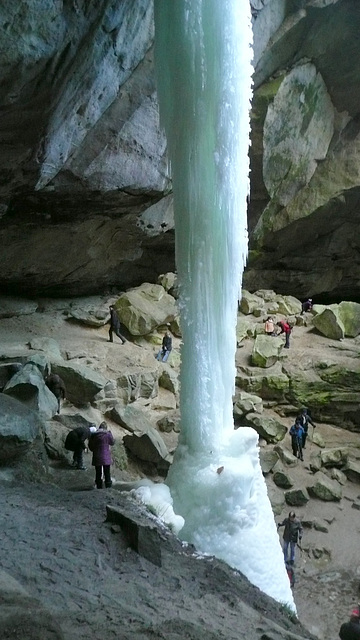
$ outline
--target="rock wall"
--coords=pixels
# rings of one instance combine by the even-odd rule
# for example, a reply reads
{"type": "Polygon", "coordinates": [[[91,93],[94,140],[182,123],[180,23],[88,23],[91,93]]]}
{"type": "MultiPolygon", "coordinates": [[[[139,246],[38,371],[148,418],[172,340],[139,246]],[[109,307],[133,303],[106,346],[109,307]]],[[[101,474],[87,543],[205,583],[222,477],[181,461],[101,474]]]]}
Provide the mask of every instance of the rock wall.
{"type": "MultiPolygon", "coordinates": [[[[96,0],[28,1],[0,6],[1,41],[0,58],[1,153],[0,162],[0,244],[2,249],[1,290],[46,295],[76,295],[130,287],[174,268],[174,230],[170,180],[167,168],[166,141],[159,125],[154,75],[153,52],[154,33],[152,0],[96,0]]],[[[252,111],[251,198],[249,206],[250,253],[244,285],[248,289],[270,288],[300,297],[311,295],[325,301],[340,298],[360,299],[359,171],[358,38],[360,15],[359,0],[252,0],[254,30],[254,98],[252,111]]]]}

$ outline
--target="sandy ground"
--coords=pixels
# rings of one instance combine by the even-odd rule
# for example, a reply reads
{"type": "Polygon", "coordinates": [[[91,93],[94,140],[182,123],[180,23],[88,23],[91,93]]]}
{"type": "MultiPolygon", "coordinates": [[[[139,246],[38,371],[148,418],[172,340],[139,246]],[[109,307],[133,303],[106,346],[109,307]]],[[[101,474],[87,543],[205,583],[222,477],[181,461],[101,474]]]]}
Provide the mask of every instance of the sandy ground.
{"type": "MultiPolygon", "coordinates": [[[[117,491],[99,492],[93,490],[93,471],[87,458],[88,471],[78,472],[53,464],[52,473],[54,485],[1,488],[0,497],[1,530],[5,533],[2,544],[2,564],[4,569],[43,602],[62,623],[65,640],[107,637],[141,637],[141,629],[154,623],[161,625],[166,616],[159,613],[165,595],[161,588],[155,600],[148,598],[149,576],[153,578],[149,563],[127,548],[104,522],[106,502],[116,501],[117,491]],[[128,621],[134,618],[137,635],[119,636],[119,620],[123,614],[128,621]],[[134,574],[140,577],[140,582],[132,586],[134,574]]],[[[360,563],[359,558],[359,513],[360,487],[347,482],[341,503],[328,503],[312,500],[297,512],[302,520],[311,523],[315,521],[327,526],[327,532],[305,527],[302,549],[297,551],[294,596],[300,621],[319,638],[328,640],[337,638],[340,625],[348,616],[359,597],[360,563]],[[314,561],[312,549],[325,547],[331,552],[331,560],[314,561]]],[[[42,301],[42,311],[28,316],[0,319],[0,352],[11,352],[15,356],[34,337],[55,338],[64,356],[88,365],[112,378],[124,368],[138,365],[153,366],[156,347],[145,348],[128,341],[123,347],[115,337],[115,344],[107,344],[107,326],[97,329],[66,321],[63,310],[67,302],[42,301]]],[[[287,358],[290,363],[318,357],[353,359],[359,349],[354,339],[335,344],[305,328],[295,328],[287,358]]],[[[349,444],[360,447],[360,436],[331,426],[318,424],[317,428],[328,445],[349,444]]],[[[291,470],[292,478],[305,487],[310,472],[308,462],[314,444],[308,442],[304,463],[291,470]]],[[[186,604],[174,596],[170,607],[192,609],[191,616],[206,617],[206,608],[198,615],[188,600],[186,604]]],[[[248,362],[252,340],[238,351],[238,361],[248,362]]],[[[121,480],[134,478],[137,470],[130,468],[126,474],[113,470],[113,477],[121,480]]],[[[178,578],[173,576],[173,587],[175,595],[178,588],[178,578]]],[[[65,403],[64,410],[70,412],[74,409],[65,403]]],[[[276,520],[282,519],[287,513],[287,508],[276,520]]],[[[165,592],[170,588],[166,581],[165,592]]]]}

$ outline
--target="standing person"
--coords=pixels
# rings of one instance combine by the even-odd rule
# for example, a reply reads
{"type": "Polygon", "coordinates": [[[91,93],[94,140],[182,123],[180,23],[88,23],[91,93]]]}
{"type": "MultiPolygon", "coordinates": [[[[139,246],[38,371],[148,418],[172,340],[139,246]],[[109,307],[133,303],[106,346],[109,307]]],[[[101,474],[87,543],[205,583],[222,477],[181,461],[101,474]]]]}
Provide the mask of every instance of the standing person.
{"type": "Polygon", "coordinates": [[[109,338],[108,342],[113,342],[113,332],[119,337],[122,342],[122,344],[125,344],[126,340],[124,336],[121,333],[121,324],[115,308],[112,304],[109,308],[110,310],[110,319],[109,338]]]}
{"type": "Polygon", "coordinates": [[[279,328],[280,326],[280,330],[277,335],[282,335],[280,334],[285,333],[285,343],[284,348],[289,348],[290,344],[289,345],[291,330],[291,326],[285,321],[280,321],[276,323],[279,328]]]}
{"type": "Polygon", "coordinates": [[[45,384],[49,389],[55,396],[57,400],[58,404],[58,409],[57,413],[60,414],[61,406],[61,400],[65,400],[66,390],[64,382],[60,376],[56,374],[50,374],[45,377],[45,384]]]}
{"type": "Polygon", "coordinates": [[[309,424],[310,424],[315,428],[317,427],[316,426],[313,422],[310,416],[307,408],[303,408],[298,418],[303,430],[302,441],[302,447],[304,450],[308,432],[309,424]]]}
{"type": "Polygon", "coordinates": [[[266,321],[265,322],[265,334],[269,336],[274,336],[276,335],[275,330],[274,321],[272,317],[268,317],[266,321]]]}
{"type": "Polygon", "coordinates": [[[295,423],[290,429],[289,433],[291,437],[292,449],[293,455],[303,461],[303,454],[302,450],[303,434],[304,432],[301,424],[299,418],[296,418],[295,423]]]}
{"type": "Polygon", "coordinates": [[[168,360],[170,353],[172,349],[172,338],[170,333],[168,329],[167,329],[163,338],[162,343],[162,347],[160,351],[158,353],[156,357],[157,360],[162,360],[164,363],[168,360]]]}
{"type": "Polygon", "coordinates": [[[351,614],[349,622],[343,623],[340,628],[339,634],[340,640],[360,640],[360,608],[358,608],[353,610],[351,614]]]}
{"type": "Polygon", "coordinates": [[[303,531],[302,526],[300,520],[296,518],[296,515],[294,511],[291,511],[288,517],[284,519],[282,523],[278,523],[278,528],[284,526],[283,541],[283,549],[285,564],[294,565],[295,555],[295,548],[298,541],[301,541],[303,531]],[[288,560],[288,551],[290,545],[290,560],[288,560]]]}
{"type": "Polygon", "coordinates": [[[313,302],[311,298],[308,298],[306,301],[302,302],[302,306],[301,315],[306,312],[311,311],[313,306],[313,302]]]}
{"type": "Polygon", "coordinates": [[[65,448],[68,450],[73,452],[73,465],[79,470],[86,470],[83,461],[83,454],[86,449],[85,441],[90,437],[92,433],[96,432],[96,425],[91,423],[87,426],[81,426],[74,429],[69,432],[66,438],[65,443],[65,448]]]}
{"type": "Polygon", "coordinates": [[[103,483],[102,476],[104,473],[105,483],[105,487],[108,488],[112,486],[112,482],[110,474],[110,466],[112,462],[110,447],[114,444],[114,439],[112,434],[108,429],[106,422],[102,422],[96,432],[92,434],[89,440],[89,448],[93,453],[92,462],[92,466],[95,466],[95,483],[97,488],[99,489],[103,488],[103,483]]]}

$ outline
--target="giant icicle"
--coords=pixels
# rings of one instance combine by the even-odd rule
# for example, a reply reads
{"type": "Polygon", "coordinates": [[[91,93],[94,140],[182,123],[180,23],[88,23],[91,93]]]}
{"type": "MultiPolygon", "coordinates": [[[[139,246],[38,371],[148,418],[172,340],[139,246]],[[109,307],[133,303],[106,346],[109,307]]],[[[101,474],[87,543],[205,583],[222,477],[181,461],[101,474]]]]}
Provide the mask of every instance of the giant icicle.
{"type": "Polygon", "coordinates": [[[156,59],[161,120],[166,130],[173,183],[176,241],[176,256],[183,341],[181,373],[181,432],[179,445],[168,478],[175,509],[186,519],[182,537],[195,543],[199,550],[216,555],[245,573],[253,583],[278,600],[294,605],[258,456],[257,435],[252,429],[244,428],[234,431],[232,412],[232,396],[234,391],[237,305],[247,246],[246,217],[246,199],[248,192],[249,113],[251,94],[251,35],[250,6],[248,0],[155,0],[155,25],[156,59]]]}

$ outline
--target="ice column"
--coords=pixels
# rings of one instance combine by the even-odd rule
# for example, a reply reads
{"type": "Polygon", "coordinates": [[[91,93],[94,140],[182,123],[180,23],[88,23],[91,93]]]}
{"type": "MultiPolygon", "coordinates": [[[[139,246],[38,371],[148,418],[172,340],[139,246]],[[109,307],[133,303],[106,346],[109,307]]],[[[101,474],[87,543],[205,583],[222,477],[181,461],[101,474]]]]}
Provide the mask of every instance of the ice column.
{"type": "Polygon", "coordinates": [[[277,599],[294,606],[268,497],[259,462],[256,432],[247,428],[233,429],[232,398],[234,392],[237,306],[247,248],[246,200],[248,193],[249,163],[248,159],[252,40],[249,0],[155,0],[155,50],[161,121],[166,130],[173,186],[176,239],[176,256],[183,341],[181,356],[181,432],[179,444],[168,479],[175,510],[186,519],[182,537],[195,543],[199,550],[218,556],[245,573],[253,583],[277,599]]]}

